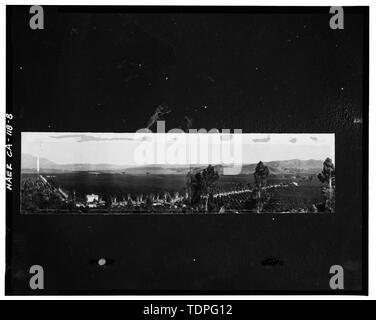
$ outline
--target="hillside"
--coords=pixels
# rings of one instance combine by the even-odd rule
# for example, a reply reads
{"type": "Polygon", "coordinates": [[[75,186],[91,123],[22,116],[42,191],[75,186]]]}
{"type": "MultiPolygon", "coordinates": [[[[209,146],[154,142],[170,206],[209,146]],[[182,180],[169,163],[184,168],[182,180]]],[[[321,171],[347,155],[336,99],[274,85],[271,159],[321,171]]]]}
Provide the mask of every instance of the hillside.
{"type": "MultiPolygon", "coordinates": [[[[40,172],[48,172],[50,173],[88,171],[86,172],[108,172],[128,174],[187,174],[190,169],[193,173],[198,172],[205,168],[207,165],[152,165],[133,167],[109,164],[67,164],[61,165],[44,158],[40,158],[39,162],[40,168],[40,172]]],[[[293,159],[291,160],[287,160],[264,162],[264,164],[268,166],[271,174],[286,174],[309,173],[317,173],[322,169],[323,161],[321,160],[305,160],[293,159]]],[[[37,171],[37,158],[28,154],[22,154],[21,166],[22,172],[32,173],[37,171]]],[[[257,163],[243,165],[241,169],[241,174],[253,174],[257,163]]],[[[222,175],[225,165],[214,165],[217,172],[222,175]]]]}

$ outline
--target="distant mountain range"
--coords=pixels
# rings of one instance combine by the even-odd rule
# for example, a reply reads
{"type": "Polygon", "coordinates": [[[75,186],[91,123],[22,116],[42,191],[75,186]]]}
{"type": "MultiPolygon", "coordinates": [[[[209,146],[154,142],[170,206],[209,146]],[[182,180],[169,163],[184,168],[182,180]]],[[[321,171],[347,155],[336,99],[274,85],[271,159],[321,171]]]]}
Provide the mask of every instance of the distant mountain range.
{"type": "MultiPolygon", "coordinates": [[[[323,160],[315,160],[311,159],[307,160],[291,159],[293,160],[287,160],[264,162],[264,163],[269,169],[270,173],[275,174],[287,174],[308,173],[317,173],[321,171],[323,167],[323,160]]],[[[257,164],[246,164],[248,165],[243,165],[242,170],[242,174],[249,174],[254,173],[257,164]]]]}
{"type": "MultiPolygon", "coordinates": [[[[124,166],[108,164],[67,164],[61,165],[44,158],[39,158],[39,162],[40,172],[47,172],[51,173],[66,172],[91,171],[117,171],[122,170],[125,168],[124,166]]],[[[22,172],[37,172],[37,157],[33,156],[29,154],[22,154],[21,161],[21,168],[22,172]]]]}
{"type": "MultiPolygon", "coordinates": [[[[129,174],[187,174],[189,170],[197,172],[208,166],[204,165],[196,165],[192,166],[186,165],[151,165],[136,167],[108,164],[57,164],[45,158],[39,158],[40,173],[57,173],[82,172],[101,173],[105,172],[129,174]]],[[[317,173],[322,170],[323,160],[304,160],[294,159],[292,160],[287,160],[263,162],[268,167],[271,174],[287,174],[310,173],[317,173]]],[[[22,154],[21,161],[21,169],[23,173],[37,173],[37,158],[29,154],[22,154]]],[[[240,174],[253,174],[257,163],[252,164],[247,164],[242,166],[240,174]]],[[[222,175],[226,165],[213,165],[218,173],[222,175]]]]}

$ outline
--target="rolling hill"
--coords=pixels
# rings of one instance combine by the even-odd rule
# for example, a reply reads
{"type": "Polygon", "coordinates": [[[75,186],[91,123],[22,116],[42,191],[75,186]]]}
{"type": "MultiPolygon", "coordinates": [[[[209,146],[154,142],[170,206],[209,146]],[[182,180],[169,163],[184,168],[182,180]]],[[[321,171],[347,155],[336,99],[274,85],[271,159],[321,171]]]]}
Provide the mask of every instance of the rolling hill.
{"type": "MultiPolygon", "coordinates": [[[[207,165],[195,165],[191,166],[187,165],[152,165],[133,167],[109,164],[67,164],[61,165],[44,158],[40,158],[39,162],[40,168],[40,172],[45,173],[84,172],[107,172],[129,174],[187,174],[190,169],[193,173],[198,172],[205,168],[207,165]]],[[[265,162],[263,163],[268,166],[271,174],[286,174],[309,173],[318,173],[322,168],[323,160],[305,160],[294,159],[288,160],[265,162]]],[[[29,154],[22,154],[21,165],[22,172],[27,173],[33,173],[37,172],[37,158],[29,154]]],[[[253,174],[257,164],[246,164],[242,166],[240,174],[253,174]]],[[[225,167],[224,165],[219,164],[214,166],[215,170],[222,174],[225,167]]]]}

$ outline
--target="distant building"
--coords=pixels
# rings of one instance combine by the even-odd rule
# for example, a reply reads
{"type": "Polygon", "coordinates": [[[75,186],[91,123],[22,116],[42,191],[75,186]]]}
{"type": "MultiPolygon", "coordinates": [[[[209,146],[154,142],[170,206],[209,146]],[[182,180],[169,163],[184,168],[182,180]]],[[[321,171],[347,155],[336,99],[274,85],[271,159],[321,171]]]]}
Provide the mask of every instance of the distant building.
{"type": "Polygon", "coordinates": [[[86,202],[89,203],[98,202],[99,200],[99,196],[95,194],[90,194],[86,195],[86,202]]]}

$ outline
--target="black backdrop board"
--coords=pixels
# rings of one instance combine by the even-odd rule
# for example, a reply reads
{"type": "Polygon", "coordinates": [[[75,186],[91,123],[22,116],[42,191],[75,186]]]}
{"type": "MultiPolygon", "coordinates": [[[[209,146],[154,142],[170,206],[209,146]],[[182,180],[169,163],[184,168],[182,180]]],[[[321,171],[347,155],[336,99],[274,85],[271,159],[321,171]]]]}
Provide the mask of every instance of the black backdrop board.
{"type": "Polygon", "coordinates": [[[12,143],[12,156],[6,159],[12,166],[12,191],[7,190],[7,251],[6,294],[196,294],[288,294],[367,294],[368,288],[368,7],[344,7],[345,27],[342,31],[329,28],[329,7],[72,7],[44,6],[44,30],[32,30],[29,25],[30,15],[28,6],[7,6],[7,113],[14,117],[6,123],[14,128],[6,143],[12,143]],[[21,132],[133,132],[145,126],[158,105],[166,105],[171,110],[165,119],[167,129],[184,127],[188,116],[196,128],[241,129],[245,133],[334,133],[336,161],[336,212],[328,214],[297,214],[275,215],[263,214],[183,215],[118,215],[20,214],[21,132]],[[331,290],[329,268],[334,265],[342,265],[345,275],[345,290],[331,290]],[[29,285],[31,265],[44,266],[44,290],[32,290],[29,285]],[[97,262],[102,257],[108,261],[107,266],[99,266],[97,262]]]}

